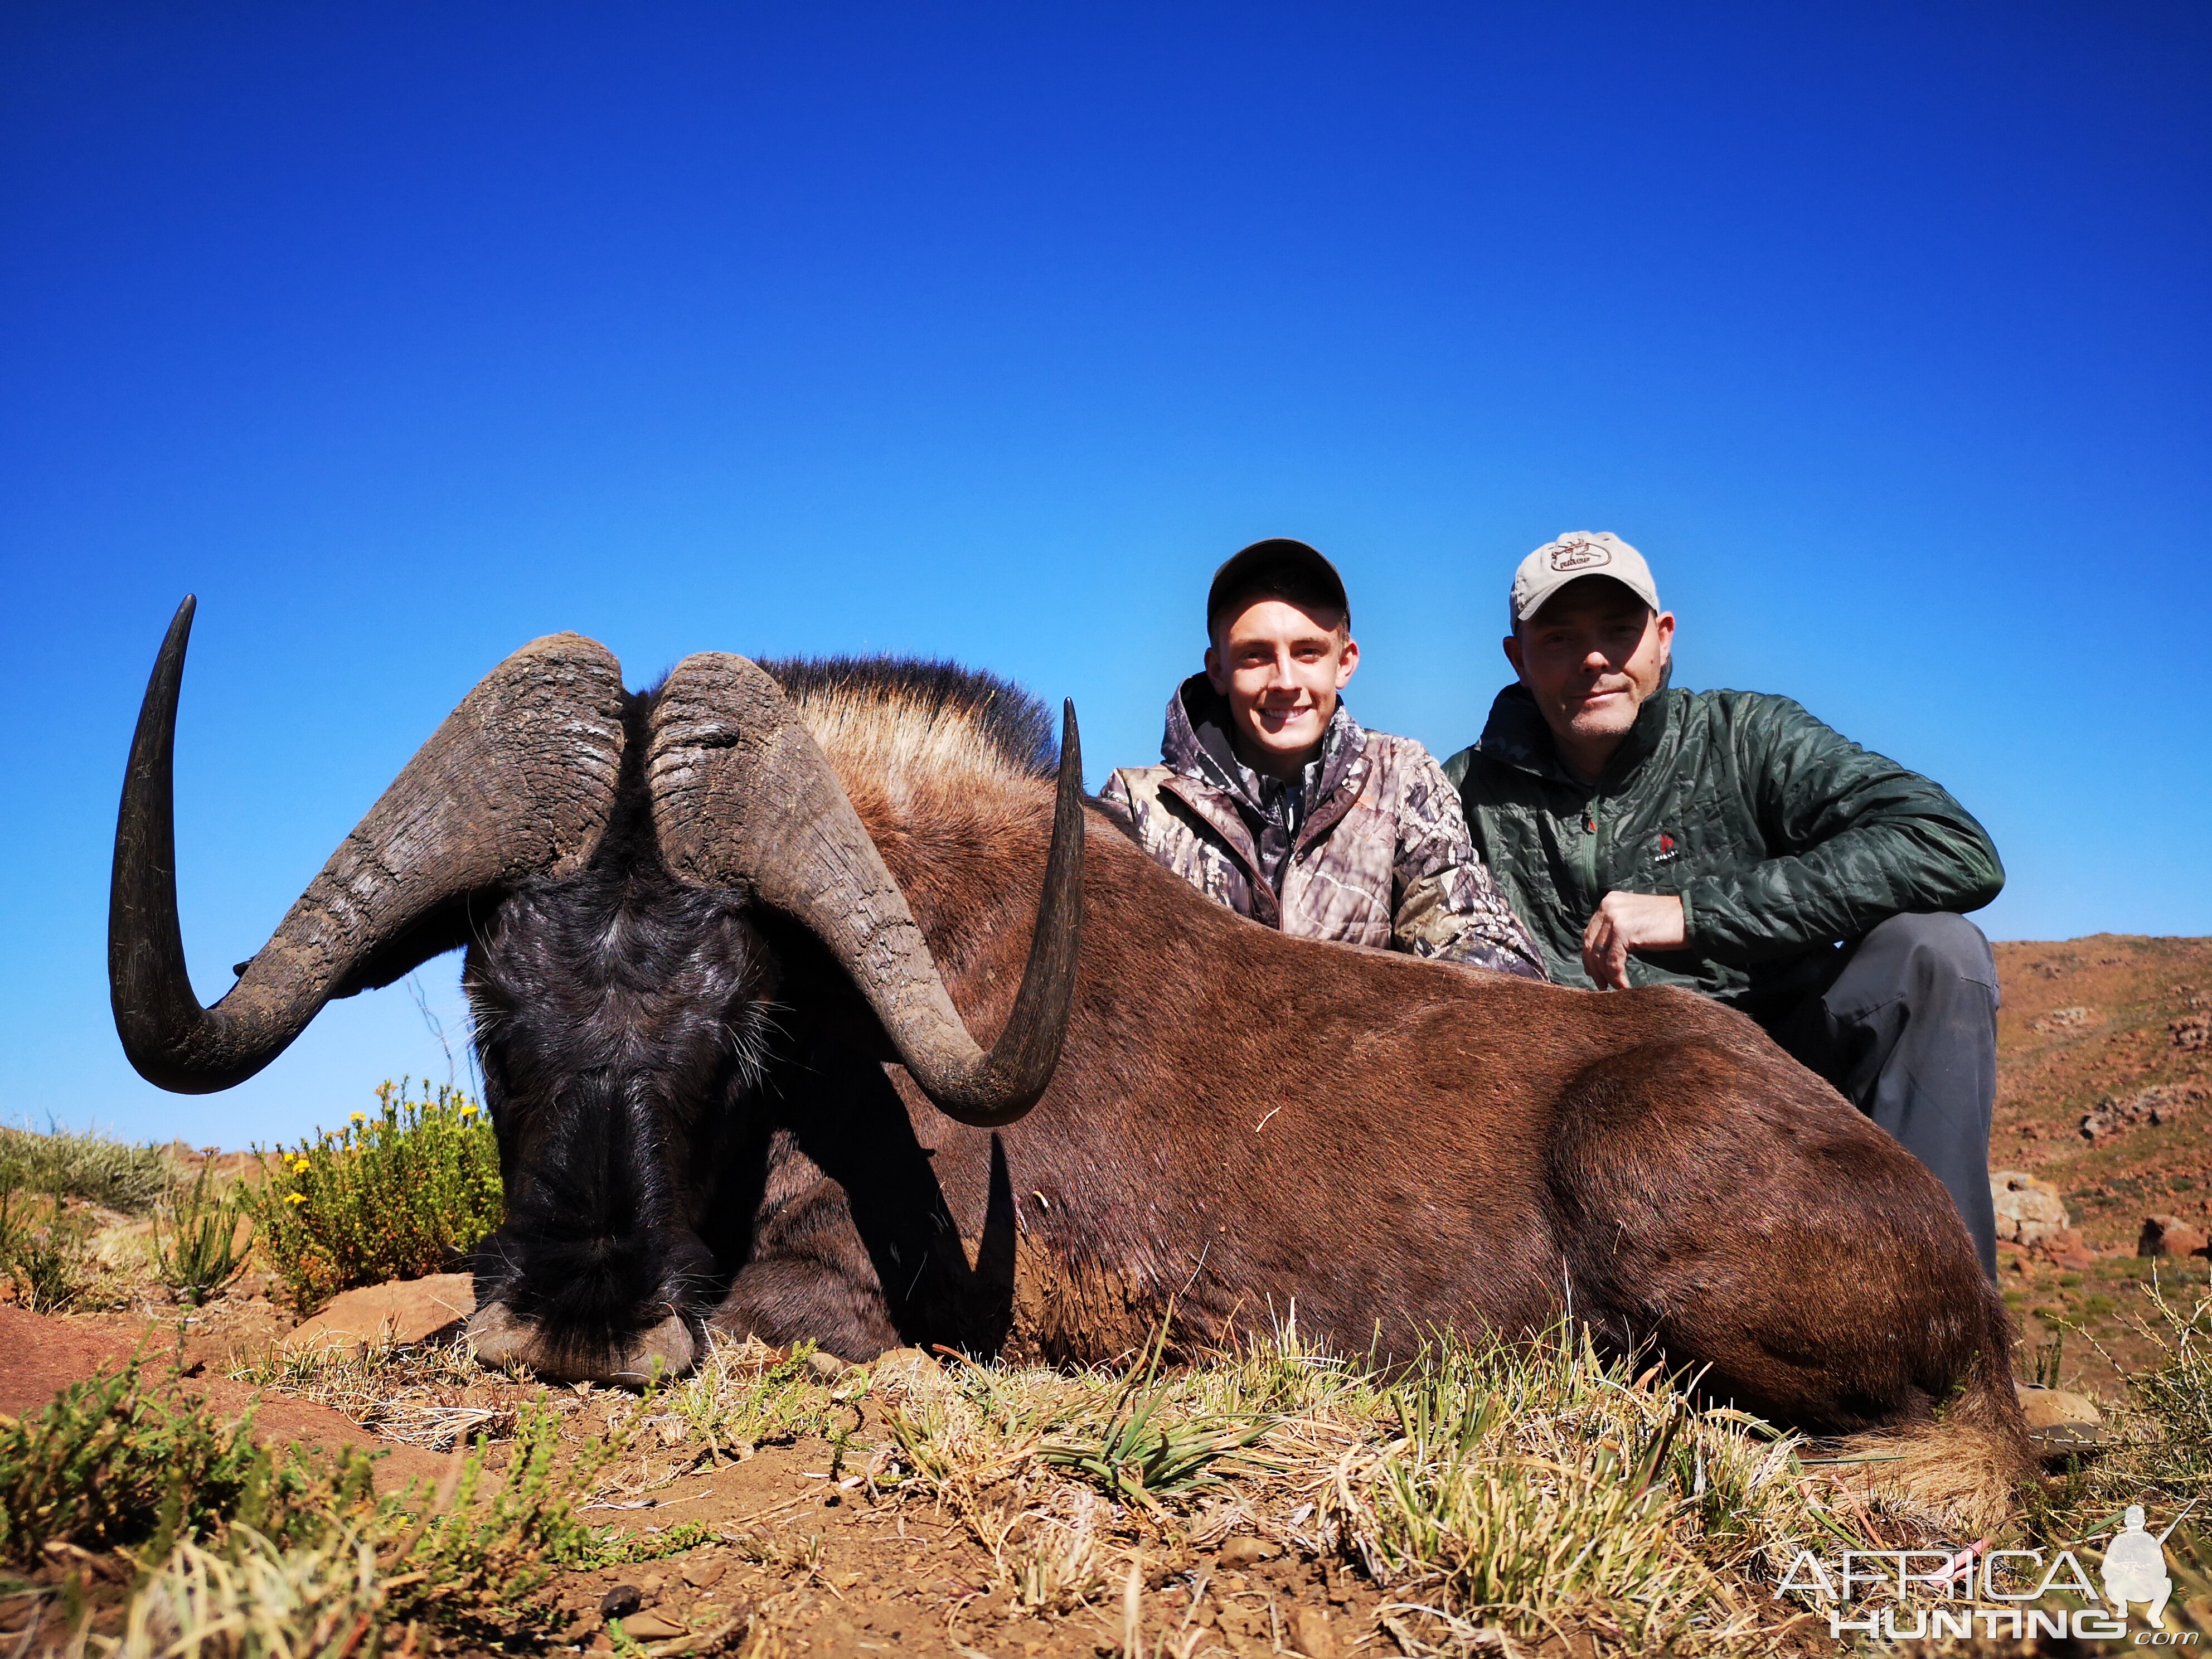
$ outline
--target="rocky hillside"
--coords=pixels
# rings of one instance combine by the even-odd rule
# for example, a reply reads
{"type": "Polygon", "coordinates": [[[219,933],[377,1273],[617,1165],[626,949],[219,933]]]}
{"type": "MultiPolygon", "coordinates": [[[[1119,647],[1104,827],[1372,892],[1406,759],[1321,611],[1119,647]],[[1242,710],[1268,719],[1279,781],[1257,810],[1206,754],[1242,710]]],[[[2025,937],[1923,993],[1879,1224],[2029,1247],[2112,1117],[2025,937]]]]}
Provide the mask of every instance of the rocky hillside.
{"type": "MultiPolygon", "coordinates": [[[[2064,1351],[2067,1373],[2094,1382],[2105,1369],[2094,1352],[2097,1344],[2132,1359],[2141,1341],[2130,1322],[2142,1300],[2133,1284],[2148,1278],[2153,1264],[2135,1254],[2148,1217],[2174,1217],[2198,1233],[2212,1230],[2212,940],[2101,935],[2061,943],[2005,943],[1996,947],[2004,1000],[1999,1030],[1999,1090],[1991,1150],[1993,1170],[2027,1171],[2057,1188],[2088,1250],[2069,1262],[2006,1247],[2002,1279],[2028,1343],[2045,1344],[2063,1324],[2077,1325],[2064,1351]]],[[[2161,1283],[2205,1279],[2212,1262],[2200,1257],[2155,1263],[2161,1283]]]]}

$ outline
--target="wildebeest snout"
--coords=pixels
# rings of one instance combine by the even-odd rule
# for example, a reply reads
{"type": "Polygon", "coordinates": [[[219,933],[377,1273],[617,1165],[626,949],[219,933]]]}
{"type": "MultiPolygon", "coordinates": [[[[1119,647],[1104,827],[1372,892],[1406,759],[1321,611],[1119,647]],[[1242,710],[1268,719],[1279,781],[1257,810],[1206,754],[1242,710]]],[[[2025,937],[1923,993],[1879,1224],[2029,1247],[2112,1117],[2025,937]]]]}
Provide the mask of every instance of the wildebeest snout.
{"type": "Polygon", "coordinates": [[[506,1304],[495,1300],[478,1309],[468,1323],[468,1335],[479,1361],[506,1369],[526,1369],[543,1378],[567,1382],[588,1382],[635,1387],[689,1370],[697,1357],[699,1343],[684,1321],[674,1313],[624,1342],[605,1345],[561,1341],[538,1323],[517,1316],[506,1304]]]}

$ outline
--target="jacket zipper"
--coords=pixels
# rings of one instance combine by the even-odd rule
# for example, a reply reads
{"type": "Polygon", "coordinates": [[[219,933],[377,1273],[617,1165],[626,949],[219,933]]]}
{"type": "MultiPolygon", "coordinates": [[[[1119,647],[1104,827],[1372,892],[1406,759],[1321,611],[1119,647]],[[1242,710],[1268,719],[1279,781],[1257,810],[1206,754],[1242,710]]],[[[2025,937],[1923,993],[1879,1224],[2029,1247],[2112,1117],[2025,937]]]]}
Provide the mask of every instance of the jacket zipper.
{"type": "Polygon", "coordinates": [[[1603,895],[1599,890],[1598,866],[1599,823],[1595,796],[1586,800],[1583,809],[1583,827],[1585,833],[1579,860],[1581,877],[1586,897],[1585,908],[1593,910],[1603,895]]]}

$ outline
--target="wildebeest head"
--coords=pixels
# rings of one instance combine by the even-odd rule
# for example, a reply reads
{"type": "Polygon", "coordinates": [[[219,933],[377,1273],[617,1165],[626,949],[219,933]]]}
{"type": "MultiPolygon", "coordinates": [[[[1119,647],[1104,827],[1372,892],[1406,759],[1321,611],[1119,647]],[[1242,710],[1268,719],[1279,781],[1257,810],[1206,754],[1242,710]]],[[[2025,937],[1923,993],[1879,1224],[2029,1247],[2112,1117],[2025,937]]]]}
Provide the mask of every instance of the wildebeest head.
{"type": "Polygon", "coordinates": [[[228,994],[203,1010],[189,986],[176,908],[172,801],[173,733],[193,600],[173,621],[141,707],[118,822],[110,917],[111,990],[118,1032],[134,1067],[160,1087],[205,1093],[240,1083],[275,1059],[330,999],[392,982],[431,956],[464,943],[486,1096],[499,1135],[509,1217],[479,1254],[479,1307],[471,1327],[480,1356],[570,1379],[629,1380],[690,1364],[717,1275],[718,1170],[731,1138],[745,1133],[776,1035],[782,964],[771,931],[810,935],[921,1089],[948,1115],[981,1126],[1012,1121],[1041,1096],[1056,1064],[1071,1006],[1081,902],[1081,762],[1068,709],[1047,877],[1024,976],[1010,1019],[988,1053],[966,1031],[921,933],[845,792],[775,678],[742,657],[688,657],[653,696],[626,693],[611,653],[574,634],[538,640],[494,670],[440,727],[319,872],[228,994]]]}

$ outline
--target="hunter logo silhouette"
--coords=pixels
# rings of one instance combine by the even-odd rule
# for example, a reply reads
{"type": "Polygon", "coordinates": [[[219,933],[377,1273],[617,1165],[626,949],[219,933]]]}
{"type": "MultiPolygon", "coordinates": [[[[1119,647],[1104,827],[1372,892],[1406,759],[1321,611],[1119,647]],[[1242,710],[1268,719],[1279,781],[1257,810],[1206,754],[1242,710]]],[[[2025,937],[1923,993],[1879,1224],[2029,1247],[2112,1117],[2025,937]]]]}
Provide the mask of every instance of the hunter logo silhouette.
{"type": "Polygon", "coordinates": [[[2124,1526],[2114,1536],[2105,1553],[2101,1571],[2106,1599],[2120,1618],[2125,1619],[2130,1602],[2143,1604],[2145,1622],[2163,1630],[2163,1612],[2173,1588],[2167,1571],[2163,1545],[2196,1499],[2163,1532],[2153,1537],[2145,1528],[2146,1512],[2142,1505],[2131,1505],[2124,1511],[2124,1526]]]}

